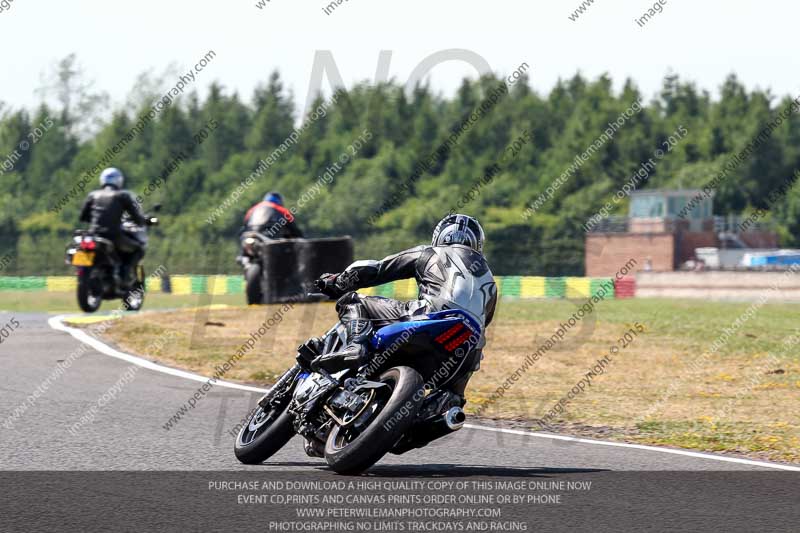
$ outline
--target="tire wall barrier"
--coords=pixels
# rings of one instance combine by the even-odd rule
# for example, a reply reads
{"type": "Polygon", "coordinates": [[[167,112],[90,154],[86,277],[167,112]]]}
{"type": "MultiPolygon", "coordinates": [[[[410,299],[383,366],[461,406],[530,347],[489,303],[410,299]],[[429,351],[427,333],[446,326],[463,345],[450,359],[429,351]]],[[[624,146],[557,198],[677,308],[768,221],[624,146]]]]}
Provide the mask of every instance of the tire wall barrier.
{"type": "Polygon", "coordinates": [[[275,303],[306,296],[312,282],[322,274],[329,272],[334,273],[342,271],[354,261],[353,243],[350,237],[342,238],[275,240],[262,247],[263,280],[262,289],[264,303],[275,303]]]}
{"type": "MultiPolygon", "coordinates": [[[[609,278],[508,276],[495,276],[501,297],[534,299],[553,298],[566,298],[581,299],[605,293],[605,298],[630,298],[636,295],[636,285],[633,277],[615,281],[609,278]]],[[[174,275],[170,277],[172,295],[210,294],[215,295],[244,294],[243,275],[200,276],[196,275],[174,275]]],[[[0,277],[0,291],[37,291],[58,292],[75,291],[78,279],[74,276],[53,276],[49,277],[0,277]]],[[[358,290],[361,294],[382,296],[404,300],[416,299],[417,295],[417,286],[414,279],[397,281],[384,285],[358,290]]],[[[344,267],[326,269],[325,258],[311,258],[312,266],[303,275],[311,281],[318,275],[328,271],[335,272],[340,271],[352,261],[337,258],[345,263],[344,267]]],[[[162,292],[162,279],[147,279],[147,291],[162,292]]],[[[296,294],[277,285],[272,294],[296,294]]],[[[282,256],[279,252],[271,257],[275,261],[282,256]]],[[[295,290],[299,289],[300,285],[296,285],[295,290]]]]}

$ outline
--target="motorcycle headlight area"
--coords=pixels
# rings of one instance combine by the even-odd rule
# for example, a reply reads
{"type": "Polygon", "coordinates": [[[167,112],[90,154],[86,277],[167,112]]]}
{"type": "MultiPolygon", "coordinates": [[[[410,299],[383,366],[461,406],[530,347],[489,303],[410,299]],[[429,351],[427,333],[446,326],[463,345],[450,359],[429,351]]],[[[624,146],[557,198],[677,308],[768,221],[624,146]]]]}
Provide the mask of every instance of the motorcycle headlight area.
{"type": "Polygon", "coordinates": [[[256,239],[252,237],[249,237],[244,240],[243,245],[243,250],[249,255],[254,255],[257,243],[256,239]]]}

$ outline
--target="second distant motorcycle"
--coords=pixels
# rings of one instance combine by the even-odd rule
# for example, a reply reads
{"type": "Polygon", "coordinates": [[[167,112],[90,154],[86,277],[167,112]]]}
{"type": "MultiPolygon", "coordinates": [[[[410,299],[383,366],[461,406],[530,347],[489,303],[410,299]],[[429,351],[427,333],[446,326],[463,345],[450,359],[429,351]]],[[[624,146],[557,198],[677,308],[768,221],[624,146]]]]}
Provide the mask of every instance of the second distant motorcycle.
{"type": "Polygon", "coordinates": [[[237,261],[242,267],[245,280],[245,291],[248,305],[263,304],[263,281],[265,273],[262,259],[264,246],[271,241],[277,239],[292,239],[303,238],[303,233],[299,228],[291,211],[284,207],[282,196],[275,192],[269,192],[261,201],[250,208],[244,218],[244,225],[240,233],[240,251],[237,261]]]}
{"type": "Polygon", "coordinates": [[[78,278],[77,297],[79,305],[84,312],[95,312],[100,306],[103,299],[122,298],[124,307],[129,310],[140,310],[144,299],[144,273],[140,263],[144,255],[147,244],[147,227],[158,224],[158,218],[143,215],[139,205],[130,192],[123,189],[124,179],[122,172],[115,168],[108,168],[101,173],[100,180],[101,189],[90,192],[81,210],[80,221],[89,223],[88,230],[75,230],[73,239],[66,252],[66,263],[75,267],[78,278]]]}

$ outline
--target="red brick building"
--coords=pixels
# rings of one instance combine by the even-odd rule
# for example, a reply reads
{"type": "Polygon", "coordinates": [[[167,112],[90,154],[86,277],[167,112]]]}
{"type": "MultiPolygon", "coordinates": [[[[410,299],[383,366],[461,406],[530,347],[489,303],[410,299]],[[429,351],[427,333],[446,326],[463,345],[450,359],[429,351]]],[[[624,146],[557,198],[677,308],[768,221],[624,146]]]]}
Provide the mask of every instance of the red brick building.
{"type": "Polygon", "coordinates": [[[632,258],[638,262],[634,270],[671,271],[676,270],[687,261],[695,258],[695,249],[705,247],[725,248],[732,245],[729,241],[754,248],[777,248],[777,236],[756,222],[743,226],[739,217],[713,217],[712,197],[701,199],[693,209],[689,210],[687,206],[694,197],[702,198],[702,190],[652,190],[632,193],[628,217],[609,217],[595,221],[586,236],[585,257],[585,275],[592,277],[612,276],[632,258]]]}

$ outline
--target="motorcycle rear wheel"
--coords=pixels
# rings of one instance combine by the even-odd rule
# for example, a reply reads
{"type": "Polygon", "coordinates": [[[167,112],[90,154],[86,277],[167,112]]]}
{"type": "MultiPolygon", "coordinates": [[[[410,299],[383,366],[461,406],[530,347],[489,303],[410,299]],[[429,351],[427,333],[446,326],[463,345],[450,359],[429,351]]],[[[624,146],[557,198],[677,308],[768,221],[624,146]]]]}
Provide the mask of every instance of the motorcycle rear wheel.
{"type": "Polygon", "coordinates": [[[423,400],[423,378],[417,371],[409,367],[401,366],[389,369],[377,380],[388,384],[390,389],[375,389],[379,394],[358,418],[366,417],[366,420],[358,420],[345,427],[337,425],[330,431],[325,448],[325,459],[329,466],[337,473],[348,475],[356,475],[368,469],[389,452],[413,423],[423,400]],[[364,429],[357,429],[359,425],[364,429]]]}
{"type": "Polygon", "coordinates": [[[97,281],[92,279],[91,273],[91,269],[87,269],[78,277],[77,296],[78,304],[82,311],[89,313],[97,312],[102,302],[102,289],[98,292],[97,281]]]}

